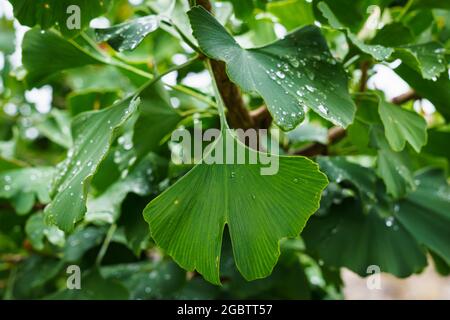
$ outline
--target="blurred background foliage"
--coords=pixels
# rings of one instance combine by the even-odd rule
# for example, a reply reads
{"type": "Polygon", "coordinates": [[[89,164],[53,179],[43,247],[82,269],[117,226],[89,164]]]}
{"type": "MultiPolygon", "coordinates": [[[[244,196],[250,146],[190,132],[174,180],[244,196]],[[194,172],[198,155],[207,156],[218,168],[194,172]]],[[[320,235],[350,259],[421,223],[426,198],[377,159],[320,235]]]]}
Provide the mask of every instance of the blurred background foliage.
{"type": "MultiPolygon", "coordinates": [[[[2,1],[0,24],[0,296],[9,299],[212,299],[220,298],[343,299],[341,270],[344,266],[361,276],[368,276],[367,267],[375,263],[384,271],[403,278],[423,271],[430,256],[440,274],[447,275],[450,269],[450,193],[448,183],[450,96],[450,82],[447,62],[450,50],[450,4],[444,0],[325,0],[325,7],[315,0],[247,0],[211,1],[215,17],[228,28],[242,47],[258,47],[283,38],[287,33],[310,24],[320,27],[333,56],[344,66],[349,79],[349,89],[357,108],[355,120],[337,139],[334,125],[310,110],[305,121],[293,130],[276,136],[281,154],[311,156],[328,176],[330,183],[322,196],[320,209],[310,220],[299,238],[282,240],[280,259],[269,278],[246,282],[236,268],[226,231],[222,250],[220,287],[210,284],[197,273],[183,270],[153,242],[141,212],[147,204],[182,177],[192,167],[174,165],[169,158],[176,147],[167,140],[176,127],[192,128],[199,119],[205,125],[218,128],[220,121],[214,102],[210,78],[201,61],[182,65],[197,55],[186,42],[193,41],[185,12],[189,9],[189,0],[129,0],[79,1],[80,6],[90,14],[82,19],[83,31],[75,32],[64,27],[66,12],[46,16],[37,12],[55,1],[2,1]],[[76,142],[86,111],[103,110],[134,92],[153,75],[164,74],[173,68],[178,70],[168,74],[146,94],[144,107],[115,126],[99,121],[92,133],[111,138],[85,196],[87,212],[71,231],[64,231],[46,220],[44,208],[55,196],[51,184],[76,142]],[[120,50],[121,45],[95,34],[94,28],[106,28],[151,15],[169,14],[188,38],[183,40],[174,28],[163,24],[141,38],[133,51],[120,50]],[[83,290],[66,290],[66,267],[75,264],[81,266],[83,290]],[[382,104],[389,112],[390,123],[377,113],[382,104]],[[336,24],[326,13],[326,6],[341,24],[336,24]],[[381,58],[384,49],[393,52],[381,58]]],[[[253,116],[264,104],[263,98],[253,93],[242,93],[245,104],[253,116]]],[[[68,216],[74,208],[65,206],[68,216]]]]}

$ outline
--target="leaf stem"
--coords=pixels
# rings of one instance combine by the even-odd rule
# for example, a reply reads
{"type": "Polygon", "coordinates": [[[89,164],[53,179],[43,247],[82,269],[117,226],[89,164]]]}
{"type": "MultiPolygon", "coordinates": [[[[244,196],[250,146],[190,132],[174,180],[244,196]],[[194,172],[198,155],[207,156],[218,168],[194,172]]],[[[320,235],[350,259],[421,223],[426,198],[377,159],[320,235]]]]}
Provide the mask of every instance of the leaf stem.
{"type": "Polygon", "coordinates": [[[113,236],[117,228],[117,226],[115,223],[111,225],[109,229],[102,245],[97,256],[95,264],[98,268],[100,266],[103,259],[106,253],[113,236]]]}
{"type": "Polygon", "coordinates": [[[172,19],[168,19],[167,21],[161,21],[164,23],[170,26],[175,29],[175,31],[179,34],[181,38],[191,49],[200,54],[202,54],[202,53],[199,47],[193,43],[185,33],[174,23],[172,19]]]}
{"type": "Polygon", "coordinates": [[[12,300],[13,298],[13,288],[16,278],[17,271],[17,267],[15,265],[11,270],[8,278],[5,291],[3,297],[4,300],[12,300]]]}
{"type": "Polygon", "coordinates": [[[399,15],[397,16],[396,21],[399,21],[404,17],[411,7],[414,1],[415,0],[408,0],[408,1],[404,7],[403,8],[399,15]]]}
{"type": "MultiPolygon", "coordinates": [[[[135,74],[147,79],[153,80],[155,76],[150,73],[115,59],[107,55],[100,50],[97,45],[84,31],[81,35],[86,42],[97,52],[102,56],[97,58],[98,61],[105,64],[114,66],[123,70],[128,71],[135,74]]],[[[186,87],[179,85],[170,85],[166,84],[164,85],[174,90],[196,98],[196,99],[206,103],[211,106],[216,106],[216,104],[212,101],[206,97],[186,87]]],[[[189,60],[185,63],[181,65],[176,66],[168,70],[164,73],[157,77],[156,81],[162,79],[160,78],[171,72],[176,71],[188,65],[186,64],[191,63],[199,58],[197,55],[194,59],[189,60]]]]}

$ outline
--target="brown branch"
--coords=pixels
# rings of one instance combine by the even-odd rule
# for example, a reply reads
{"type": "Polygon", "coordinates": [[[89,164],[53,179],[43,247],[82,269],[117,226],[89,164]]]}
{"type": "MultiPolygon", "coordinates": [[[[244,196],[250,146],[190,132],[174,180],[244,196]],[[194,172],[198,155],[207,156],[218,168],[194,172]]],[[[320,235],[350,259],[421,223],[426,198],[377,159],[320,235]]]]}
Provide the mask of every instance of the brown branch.
{"type": "MultiPolygon", "coordinates": [[[[254,121],[246,107],[239,89],[229,78],[226,72],[226,66],[224,62],[213,60],[211,58],[211,66],[218,88],[228,112],[227,116],[229,124],[232,128],[238,128],[247,129],[255,127],[254,121]]],[[[197,5],[202,6],[211,13],[212,7],[209,0],[197,0],[197,5]]]]}
{"type": "Polygon", "coordinates": [[[273,120],[269,111],[266,106],[262,106],[254,110],[250,111],[250,116],[252,119],[255,128],[262,129],[268,129],[270,126],[273,120]]]}
{"type": "Polygon", "coordinates": [[[411,90],[394,98],[391,101],[393,104],[400,105],[412,100],[416,100],[420,98],[420,96],[413,90],[411,90]]]}
{"type": "Polygon", "coordinates": [[[5,254],[0,256],[0,261],[11,264],[17,264],[23,261],[26,258],[22,255],[16,254],[5,254]]]}
{"type": "Polygon", "coordinates": [[[253,120],[250,116],[248,109],[246,107],[239,89],[235,84],[231,82],[226,72],[225,63],[220,61],[211,60],[211,66],[218,88],[228,112],[227,116],[229,124],[232,128],[240,128],[245,129],[254,128],[254,124],[253,120]]]}
{"type": "Polygon", "coordinates": [[[203,7],[208,11],[211,12],[212,10],[212,6],[209,0],[198,0],[196,1],[197,5],[199,5],[203,7]]]}
{"type": "Polygon", "coordinates": [[[361,72],[361,77],[360,81],[359,92],[365,92],[367,88],[367,82],[369,77],[368,73],[371,63],[369,60],[362,61],[360,66],[361,72]]]}

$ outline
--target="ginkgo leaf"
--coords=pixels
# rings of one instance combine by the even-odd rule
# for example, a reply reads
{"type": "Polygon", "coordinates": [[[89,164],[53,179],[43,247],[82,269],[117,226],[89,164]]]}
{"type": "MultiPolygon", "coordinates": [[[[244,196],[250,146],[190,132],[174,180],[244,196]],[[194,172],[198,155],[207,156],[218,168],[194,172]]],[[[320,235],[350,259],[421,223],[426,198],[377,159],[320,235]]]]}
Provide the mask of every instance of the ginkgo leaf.
{"type": "Polygon", "coordinates": [[[77,230],[68,237],[64,247],[62,259],[66,262],[76,262],[80,260],[87,251],[101,244],[105,236],[106,230],[105,228],[98,228],[91,226],[85,227],[87,228],[77,230]]]}
{"type": "Polygon", "coordinates": [[[51,243],[60,247],[64,246],[65,240],[64,233],[55,226],[50,226],[46,225],[44,220],[44,216],[41,211],[37,213],[32,215],[27,221],[25,226],[25,230],[28,237],[32,245],[36,250],[40,250],[44,249],[44,239],[46,238],[51,243]]]}
{"type": "Polygon", "coordinates": [[[35,117],[37,118],[32,121],[41,134],[46,137],[50,140],[59,145],[63,147],[68,149],[71,145],[70,128],[70,119],[68,114],[64,111],[57,109],[52,109],[49,113],[41,116],[35,117]]]}
{"type": "Polygon", "coordinates": [[[4,198],[11,199],[16,211],[20,214],[26,214],[31,210],[36,200],[43,204],[50,202],[50,182],[55,173],[54,169],[50,167],[37,167],[35,168],[21,168],[3,171],[0,174],[0,198],[4,198]]]}
{"type": "Polygon", "coordinates": [[[149,15],[116,25],[109,28],[99,29],[95,29],[97,41],[102,42],[106,42],[117,51],[125,51],[134,50],[144,39],[150,33],[158,29],[160,21],[160,17],[156,15],[149,15]]]}
{"type": "Polygon", "coordinates": [[[27,85],[31,87],[40,85],[44,80],[53,75],[64,70],[92,64],[102,64],[103,62],[82,48],[73,41],[65,39],[53,31],[43,31],[36,28],[30,30],[25,34],[22,47],[23,64],[27,71],[26,79],[27,85]],[[49,63],[49,57],[51,57],[51,63],[49,63]]]}
{"type": "Polygon", "coordinates": [[[423,78],[436,81],[440,74],[447,70],[447,64],[445,60],[445,50],[439,43],[434,42],[424,44],[412,45],[396,48],[393,58],[397,58],[417,71],[421,73],[423,78]]]}
{"type": "Polygon", "coordinates": [[[119,99],[120,94],[118,90],[106,89],[88,89],[86,90],[74,91],[68,95],[67,99],[67,103],[69,111],[71,116],[75,116],[82,112],[102,109],[110,106],[119,99]]]}
{"type": "Polygon", "coordinates": [[[273,15],[278,18],[279,23],[283,24],[286,28],[290,31],[298,27],[306,25],[313,24],[315,20],[313,10],[313,6],[312,2],[301,0],[281,0],[283,1],[269,2],[267,4],[267,11],[273,15]]]}
{"type": "Polygon", "coordinates": [[[326,173],[330,180],[340,183],[345,181],[355,186],[362,199],[367,202],[372,202],[376,200],[375,190],[376,180],[376,176],[367,173],[367,168],[360,166],[357,164],[350,162],[344,157],[337,156],[332,158],[328,157],[318,157],[317,161],[321,169],[326,173]]]}
{"type": "Polygon", "coordinates": [[[414,237],[421,243],[444,259],[450,265],[450,234],[448,231],[450,227],[450,187],[447,180],[447,175],[441,169],[427,169],[417,174],[415,178],[418,186],[416,190],[408,195],[404,200],[400,201],[395,214],[397,218],[414,237]]]}
{"type": "MultiPolygon", "coordinates": [[[[149,224],[152,236],[156,242],[184,268],[188,270],[196,270],[212,283],[219,284],[219,266],[222,237],[226,224],[232,240],[235,260],[238,268],[248,281],[269,275],[279,256],[279,240],[284,237],[294,237],[300,233],[310,215],[317,210],[321,192],[327,183],[325,176],[319,172],[317,165],[303,157],[279,157],[279,173],[272,176],[262,176],[260,172],[261,165],[218,165],[199,164],[173,186],[150,203],[144,212],[144,217],[149,224]]],[[[249,156],[256,152],[246,148],[245,153],[249,156]]],[[[228,132],[226,139],[235,139],[228,132]]],[[[239,145],[241,149],[246,147],[239,145]]]]}
{"type": "Polygon", "coordinates": [[[342,68],[331,55],[324,38],[316,26],[307,26],[288,35],[283,39],[264,47],[252,49],[243,49],[215,18],[201,7],[194,7],[188,13],[194,33],[203,52],[211,58],[225,62],[227,66],[227,72],[231,80],[236,83],[245,91],[259,93],[264,99],[277,125],[286,130],[292,130],[304,119],[305,107],[309,107],[326,119],[338,125],[346,127],[353,121],[355,106],[348,93],[346,75],[342,68]]]}
{"type": "Polygon", "coordinates": [[[433,42],[410,45],[398,45],[401,43],[408,43],[407,36],[412,37],[407,27],[398,23],[394,23],[385,27],[387,31],[381,32],[372,40],[371,44],[367,44],[340,22],[326,3],[320,2],[317,6],[332,27],[346,32],[348,37],[356,47],[358,47],[361,51],[370,55],[379,61],[397,59],[401,59],[402,62],[419,71],[425,79],[436,79],[440,74],[446,70],[445,51],[439,43],[433,42]],[[392,44],[392,47],[386,46],[386,44],[392,44]]]}
{"type": "Polygon", "coordinates": [[[89,25],[90,21],[103,13],[108,9],[110,1],[108,0],[97,1],[87,0],[36,0],[32,1],[28,0],[9,0],[13,6],[15,19],[16,17],[21,24],[31,27],[38,25],[43,29],[47,29],[57,24],[63,34],[72,36],[80,32],[89,25]]]}
{"type": "Polygon", "coordinates": [[[87,212],[85,218],[86,221],[93,222],[103,222],[112,223],[117,220],[120,214],[120,208],[125,197],[130,193],[134,193],[138,195],[145,196],[151,191],[153,175],[153,170],[156,166],[154,155],[149,154],[140,161],[126,177],[121,178],[114,183],[104,192],[99,196],[88,200],[87,205],[87,212]]]}
{"type": "Polygon", "coordinates": [[[425,119],[415,112],[407,110],[386,101],[380,97],[379,102],[379,113],[383,123],[386,137],[391,147],[395,151],[401,151],[404,149],[407,141],[413,148],[416,152],[420,152],[421,148],[427,143],[427,125],[425,119]]]}
{"type": "Polygon", "coordinates": [[[390,193],[393,197],[398,198],[404,195],[408,191],[415,189],[415,184],[413,174],[410,169],[410,164],[408,161],[408,154],[406,149],[401,152],[396,152],[391,149],[385,137],[381,125],[373,125],[371,129],[372,144],[378,149],[377,158],[377,172],[379,176],[384,181],[388,193],[390,193]]]}
{"type": "Polygon", "coordinates": [[[15,49],[15,39],[16,41],[14,26],[13,21],[8,19],[7,18],[3,16],[0,20],[0,51],[5,54],[9,55],[13,53],[15,49]]]}
{"type": "Polygon", "coordinates": [[[268,156],[248,148],[239,142],[226,123],[223,103],[215,86],[216,97],[221,111],[222,130],[200,163],[176,183],[151,202],[144,211],[144,218],[149,224],[152,237],[179,265],[188,270],[196,270],[203,275],[205,279],[215,284],[220,284],[219,271],[223,233],[226,225],[231,239],[235,261],[238,269],[248,281],[264,277],[270,274],[279,256],[279,240],[285,237],[295,237],[300,233],[309,217],[318,209],[321,192],[327,184],[327,179],[318,169],[318,165],[304,157],[282,157],[271,155],[273,163],[277,163],[278,169],[273,175],[262,175],[262,171],[266,166],[262,164],[261,157],[268,156]],[[254,163],[238,164],[237,158],[239,154],[244,155],[242,159],[259,159],[254,163]],[[223,159],[235,159],[232,161],[216,161],[217,154],[222,154],[223,159]]]}
{"type": "Polygon", "coordinates": [[[365,43],[360,39],[348,28],[340,22],[328,5],[328,4],[324,2],[320,2],[317,6],[323,15],[328,21],[328,22],[333,28],[344,31],[355,46],[359,48],[363,52],[368,54],[372,56],[377,60],[382,61],[388,59],[391,55],[395,51],[391,48],[380,45],[374,44],[375,45],[365,43]]]}
{"type": "Polygon", "coordinates": [[[340,205],[334,205],[327,215],[313,218],[302,234],[308,249],[318,253],[324,263],[336,267],[346,267],[362,276],[369,276],[368,268],[374,265],[378,266],[381,272],[387,272],[400,277],[406,277],[414,273],[420,272],[427,264],[426,256],[418,243],[404,227],[390,217],[383,218],[373,211],[366,214],[362,211],[361,205],[353,199],[348,198],[340,205]]]}
{"type": "Polygon", "coordinates": [[[174,130],[179,122],[182,120],[182,116],[170,105],[170,98],[166,91],[165,91],[162,83],[159,82],[145,89],[140,95],[142,102],[139,112],[139,117],[135,123],[133,135],[133,143],[137,157],[144,155],[149,152],[153,152],[157,151],[161,144],[162,140],[174,130]]]}
{"type": "Polygon", "coordinates": [[[73,147],[69,150],[67,159],[59,165],[59,171],[54,183],[54,190],[57,192],[52,201],[45,209],[46,218],[49,223],[55,224],[64,231],[72,231],[76,222],[82,219],[86,211],[86,197],[90,182],[90,180],[108,151],[116,129],[120,127],[135,111],[139,103],[139,99],[127,98],[110,107],[99,111],[82,113],[74,119],[72,126],[73,147]],[[66,208],[71,208],[71,210],[66,210],[66,208]]]}
{"type": "Polygon", "coordinates": [[[450,119],[450,78],[446,73],[442,73],[437,79],[429,80],[423,79],[417,71],[403,63],[395,69],[395,72],[411,86],[416,91],[418,95],[431,101],[438,112],[448,120],[450,119]]]}

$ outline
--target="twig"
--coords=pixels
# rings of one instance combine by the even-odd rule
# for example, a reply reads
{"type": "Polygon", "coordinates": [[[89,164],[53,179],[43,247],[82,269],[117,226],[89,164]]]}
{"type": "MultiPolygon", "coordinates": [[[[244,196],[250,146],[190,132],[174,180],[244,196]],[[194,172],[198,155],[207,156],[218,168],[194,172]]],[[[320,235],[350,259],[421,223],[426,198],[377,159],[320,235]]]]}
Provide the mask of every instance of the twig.
{"type": "Polygon", "coordinates": [[[369,60],[364,60],[361,64],[360,68],[361,72],[361,77],[360,81],[359,92],[365,92],[367,88],[368,74],[368,73],[371,63],[369,60]]]}
{"type": "Polygon", "coordinates": [[[420,98],[420,96],[413,90],[411,90],[394,98],[391,101],[393,104],[400,105],[407,102],[412,100],[416,100],[420,98]]]}
{"type": "MultiPolygon", "coordinates": [[[[217,84],[220,93],[224,103],[227,108],[228,112],[227,116],[229,125],[233,128],[238,128],[247,129],[255,127],[254,121],[246,107],[239,89],[229,78],[226,72],[226,65],[223,61],[210,60],[213,74],[217,84]]],[[[211,12],[212,8],[211,4],[209,0],[197,0],[197,5],[203,6],[207,11],[211,12]]]]}

